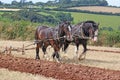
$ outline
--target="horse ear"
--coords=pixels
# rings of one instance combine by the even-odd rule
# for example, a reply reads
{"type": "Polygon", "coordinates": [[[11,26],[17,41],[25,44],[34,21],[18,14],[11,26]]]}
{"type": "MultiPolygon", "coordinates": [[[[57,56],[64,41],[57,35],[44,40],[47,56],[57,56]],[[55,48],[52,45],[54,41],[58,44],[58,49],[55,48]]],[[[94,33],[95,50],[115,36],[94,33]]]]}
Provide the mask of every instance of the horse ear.
{"type": "Polygon", "coordinates": [[[61,21],[59,22],[58,23],[59,27],[62,27],[63,23],[62,25],[63,22],[61,21]]]}
{"type": "Polygon", "coordinates": [[[62,21],[58,22],[58,25],[61,26],[62,22],[60,22],[62,21]]]}
{"type": "Polygon", "coordinates": [[[71,22],[69,21],[67,21],[70,26],[71,22]]]}

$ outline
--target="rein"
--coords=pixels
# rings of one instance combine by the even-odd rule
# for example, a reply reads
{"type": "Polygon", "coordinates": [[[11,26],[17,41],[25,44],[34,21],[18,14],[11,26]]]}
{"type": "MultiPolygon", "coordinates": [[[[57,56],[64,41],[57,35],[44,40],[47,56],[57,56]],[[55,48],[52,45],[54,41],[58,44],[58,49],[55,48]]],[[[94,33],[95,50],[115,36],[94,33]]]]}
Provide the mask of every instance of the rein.
{"type": "Polygon", "coordinates": [[[64,37],[60,37],[53,39],[55,38],[47,38],[43,40],[34,40],[34,44],[39,43],[43,41],[54,40],[66,38],[66,36],[62,36],[64,37]]]}
{"type": "Polygon", "coordinates": [[[77,37],[81,39],[91,39],[91,37],[88,37],[76,35],[72,37],[77,37]]]}

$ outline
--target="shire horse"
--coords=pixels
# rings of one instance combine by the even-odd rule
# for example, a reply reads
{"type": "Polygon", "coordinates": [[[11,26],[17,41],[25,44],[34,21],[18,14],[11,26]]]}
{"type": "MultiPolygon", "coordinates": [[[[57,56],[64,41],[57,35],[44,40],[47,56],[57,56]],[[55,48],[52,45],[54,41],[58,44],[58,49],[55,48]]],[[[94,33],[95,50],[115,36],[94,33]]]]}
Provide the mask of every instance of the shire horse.
{"type": "Polygon", "coordinates": [[[36,29],[35,36],[35,42],[37,46],[36,47],[36,59],[40,59],[39,54],[39,48],[42,48],[42,52],[43,50],[45,56],[46,52],[46,48],[50,45],[54,48],[54,52],[52,56],[54,60],[55,56],[59,62],[60,60],[59,53],[57,52],[59,52],[63,42],[63,41],[65,37],[67,41],[68,40],[72,39],[71,34],[71,27],[70,22],[66,21],[61,23],[60,22],[59,26],[55,27],[55,28],[44,26],[40,26],[36,29]]]}
{"type": "Polygon", "coordinates": [[[76,25],[72,27],[72,31],[73,41],[71,41],[65,40],[64,44],[63,51],[66,52],[66,50],[71,42],[75,43],[76,49],[76,58],[77,56],[79,60],[85,59],[86,55],[87,47],[87,41],[90,39],[94,40],[92,41],[97,41],[98,33],[98,29],[99,23],[95,23],[94,21],[84,21],[80,23],[79,23],[76,25]],[[79,49],[79,46],[81,43],[84,49],[83,52],[79,55],[78,53],[79,49]]]}

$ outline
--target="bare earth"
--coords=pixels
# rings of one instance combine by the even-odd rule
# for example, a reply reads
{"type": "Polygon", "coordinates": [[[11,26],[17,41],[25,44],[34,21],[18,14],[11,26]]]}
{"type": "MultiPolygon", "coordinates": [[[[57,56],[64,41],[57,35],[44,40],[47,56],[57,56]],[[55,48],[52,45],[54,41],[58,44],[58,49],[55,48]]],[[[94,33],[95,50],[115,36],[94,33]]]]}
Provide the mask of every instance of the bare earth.
{"type": "MultiPolygon", "coordinates": [[[[110,75],[111,74],[112,75],[112,74],[116,74],[114,72],[116,72],[116,71],[113,72],[111,70],[117,70],[118,72],[117,72],[117,75],[119,73],[120,70],[120,54],[119,53],[96,52],[96,51],[89,51],[87,52],[87,56],[86,59],[82,61],[78,61],[78,60],[73,59],[75,54],[74,46],[71,45],[69,48],[66,54],[67,57],[68,57],[68,59],[64,59],[64,56],[65,54],[63,52],[60,51],[60,55],[61,55],[62,61],[63,63],[67,63],[64,65],[64,64],[55,64],[54,68],[56,66],[61,65],[61,66],[71,66],[69,67],[70,68],[72,69],[72,65],[69,65],[69,64],[74,64],[75,67],[77,67],[76,70],[77,70],[78,67],[82,67],[82,68],[85,67],[87,69],[91,67],[94,67],[94,69],[97,69],[97,68],[95,68],[95,67],[102,68],[102,70],[100,70],[101,72],[100,73],[98,73],[99,75],[102,74],[102,71],[106,72],[106,73],[109,73],[108,75],[110,75]],[[110,71],[108,70],[108,72],[106,72],[107,71],[107,69],[110,69],[110,71]],[[84,66],[91,66],[87,68],[87,67],[84,66]],[[83,65],[83,67],[81,65],[83,65]],[[68,64],[68,63],[70,63],[68,64]],[[82,64],[80,65],[80,64],[82,64]],[[68,65],[67,64],[68,64],[68,65]],[[109,73],[110,72],[110,73],[109,73]]],[[[0,41],[0,46],[1,48],[0,49],[3,50],[4,48],[2,48],[8,46],[9,47],[10,46],[17,48],[17,47],[22,47],[23,43],[24,45],[28,45],[31,44],[33,42],[25,41],[25,42],[21,41],[18,42],[18,41],[2,41],[2,40],[0,41]]],[[[34,50],[30,50],[25,52],[27,54],[23,55],[21,54],[21,52],[16,52],[14,51],[12,52],[12,55],[14,55],[15,57],[24,57],[22,59],[26,61],[26,64],[28,60],[26,58],[30,59],[33,58],[34,61],[34,58],[35,58],[35,49],[34,50]]],[[[99,49],[99,50],[113,50],[113,51],[119,51],[120,50],[120,48],[111,48],[111,47],[94,47],[94,46],[88,46],[89,49],[99,49]]],[[[52,55],[53,49],[50,47],[47,50],[47,52],[49,52],[49,54],[48,55],[51,56],[52,55]]],[[[43,56],[43,53],[40,51],[40,57],[41,57],[41,59],[44,59],[42,57],[43,56]]],[[[112,76],[113,78],[112,79],[114,79],[114,78],[120,78],[120,76],[117,76],[117,77],[114,76],[114,77],[112,76]]],[[[79,53],[81,53],[82,52],[82,47],[80,47],[80,50],[79,53]]],[[[91,74],[94,74],[94,73],[92,73],[93,69],[92,68],[88,70],[92,70],[91,72],[91,74]]],[[[5,56],[11,59],[10,60],[12,59],[12,57],[5,56]]],[[[29,47],[35,47],[35,45],[29,47]]],[[[3,61],[7,59],[4,59],[4,58],[2,59],[3,61]]],[[[40,64],[38,62],[34,62],[38,64],[40,64]]],[[[54,64],[54,63],[50,62],[50,64],[54,64]]],[[[19,63],[19,61],[18,58],[15,59],[18,60],[19,63]]],[[[62,78],[57,78],[57,79],[62,79],[62,78]]],[[[42,68],[39,65],[40,69],[42,68]]],[[[50,74],[47,77],[51,77],[51,76],[49,76],[50,74]]],[[[109,76],[106,77],[111,78],[109,76]]],[[[32,62],[30,64],[33,64],[32,62]]],[[[51,68],[51,67],[48,67],[48,68],[51,68]]],[[[98,77],[96,77],[96,80],[98,77]]],[[[54,76],[55,79],[56,77],[54,76]]],[[[85,78],[82,77],[83,79],[85,78]]],[[[13,59],[13,61],[15,60],[13,59]]],[[[23,61],[21,60],[21,62],[23,61]]],[[[44,63],[46,63],[45,61],[44,63]]],[[[20,64],[18,64],[19,66],[20,64]]],[[[64,67],[65,69],[66,67],[64,67]]],[[[80,73],[79,71],[78,73],[80,73]]],[[[95,74],[97,74],[96,72],[95,74]]],[[[92,79],[91,77],[90,79],[92,79]]],[[[60,67],[59,68],[61,69],[60,67]]],[[[89,72],[89,71],[86,71],[89,72]]],[[[57,74],[60,75],[60,74],[57,74]]],[[[68,77],[71,78],[71,77],[68,77]]],[[[2,56],[1,57],[2,58],[2,56]]],[[[42,62],[40,61],[40,62],[42,62]]],[[[48,64],[48,65],[50,65],[48,64]]],[[[15,70],[13,69],[13,70],[15,70]]],[[[52,73],[51,74],[52,75],[52,73]]],[[[92,77],[94,77],[92,76],[92,77]]],[[[79,79],[79,77],[78,78],[79,79]]],[[[99,77],[99,78],[101,78],[99,77]]],[[[105,77],[104,78],[105,79],[105,77]]],[[[17,63],[17,62],[16,62],[17,63]]],[[[10,64],[10,63],[9,63],[10,64]]],[[[22,63],[23,64],[23,63],[22,63]]],[[[36,66],[37,67],[37,66],[36,66]]],[[[47,68],[47,67],[46,67],[47,68]]],[[[17,68],[16,68],[17,69],[17,68]]],[[[63,70],[63,69],[62,69],[63,70]]],[[[82,71],[82,70],[81,70],[82,71]]],[[[33,71],[34,72],[34,71],[33,71]]],[[[73,71],[74,72],[74,71],[73,71]]],[[[86,73],[85,73],[86,74],[86,73]]],[[[89,73],[90,74],[90,73],[89,73]]],[[[82,75],[81,75],[82,76],[82,75]]],[[[88,75],[89,76],[89,75],[88,75]]],[[[90,75],[91,76],[91,75],[90,75]]]]}
{"type": "Polygon", "coordinates": [[[116,13],[120,13],[120,8],[107,7],[97,6],[88,6],[86,7],[74,7],[69,9],[73,9],[84,10],[90,11],[97,12],[103,12],[116,13]]]}
{"type": "Polygon", "coordinates": [[[44,76],[33,74],[20,72],[18,71],[11,71],[7,69],[1,68],[0,71],[0,80],[56,80],[56,79],[44,77],[44,76]]]}
{"type": "MultiPolygon", "coordinates": [[[[63,62],[78,64],[80,64],[94,67],[98,67],[107,69],[120,70],[120,54],[116,53],[101,52],[91,51],[87,51],[86,59],[82,61],[78,61],[74,60],[73,59],[75,55],[75,46],[71,45],[67,50],[67,51],[66,55],[64,52],[60,51],[61,58],[62,57],[66,56],[69,58],[66,60],[65,61],[63,57],[63,62]]],[[[26,46],[33,43],[34,42],[26,41],[10,41],[6,40],[8,41],[0,41],[0,48],[1,46],[4,47],[8,46],[8,47],[12,46],[14,48],[20,48],[24,45],[23,44],[26,46]]],[[[18,52],[14,51],[12,53],[14,56],[27,58],[31,58],[35,59],[35,49],[31,50],[25,51],[25,55],[22,55],[22,52],[18,52]]],[[[92,46],[88,46],[88,49],[92,49],[105,50],[120,51],[120,48],[104,47],[98,47],[92,46]]],[[[51,56],[53,52],[53,48],[49,47],[48,46],[47,53],[48,51],[48,56],[52,58],[51,56]]],[[[40,48],[40,56],[42,60],[43,57],[43,53],[40,48]]],[[[83,49],[82,46],[80,46],[79,51],[79,53],[81,53],[83,49]]],[[[31,47],[27,47],[27,48],[31,48],[36,46],[34,45],[29,46],[31,47]]],[[[1,49],[3,50],[2,47],[1,49]]]]}

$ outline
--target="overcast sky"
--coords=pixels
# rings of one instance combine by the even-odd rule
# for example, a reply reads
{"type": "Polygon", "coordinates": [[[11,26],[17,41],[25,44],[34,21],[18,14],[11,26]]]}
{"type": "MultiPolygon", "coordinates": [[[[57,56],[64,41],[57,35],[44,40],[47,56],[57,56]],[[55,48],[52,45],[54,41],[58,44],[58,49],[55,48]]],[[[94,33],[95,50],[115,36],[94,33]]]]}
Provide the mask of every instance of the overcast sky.
{"type": "MultiPolygon", "coordinates": [[[[120,8],[120,0],[105,0],[108,1],[108,4],[114,6],[119,6],[120,8]]],[[[36,2],[41,2],[54,1],[52,0],[25,0],[27,1],[31,1],[35,3],[36,2]]],[[[0,0],[1,2],[8,3],[12,3],[10,2],[14,0],[12,0],[0,0]]],[[[15,0],[19,2],[21,0],[15,0]]]]}

